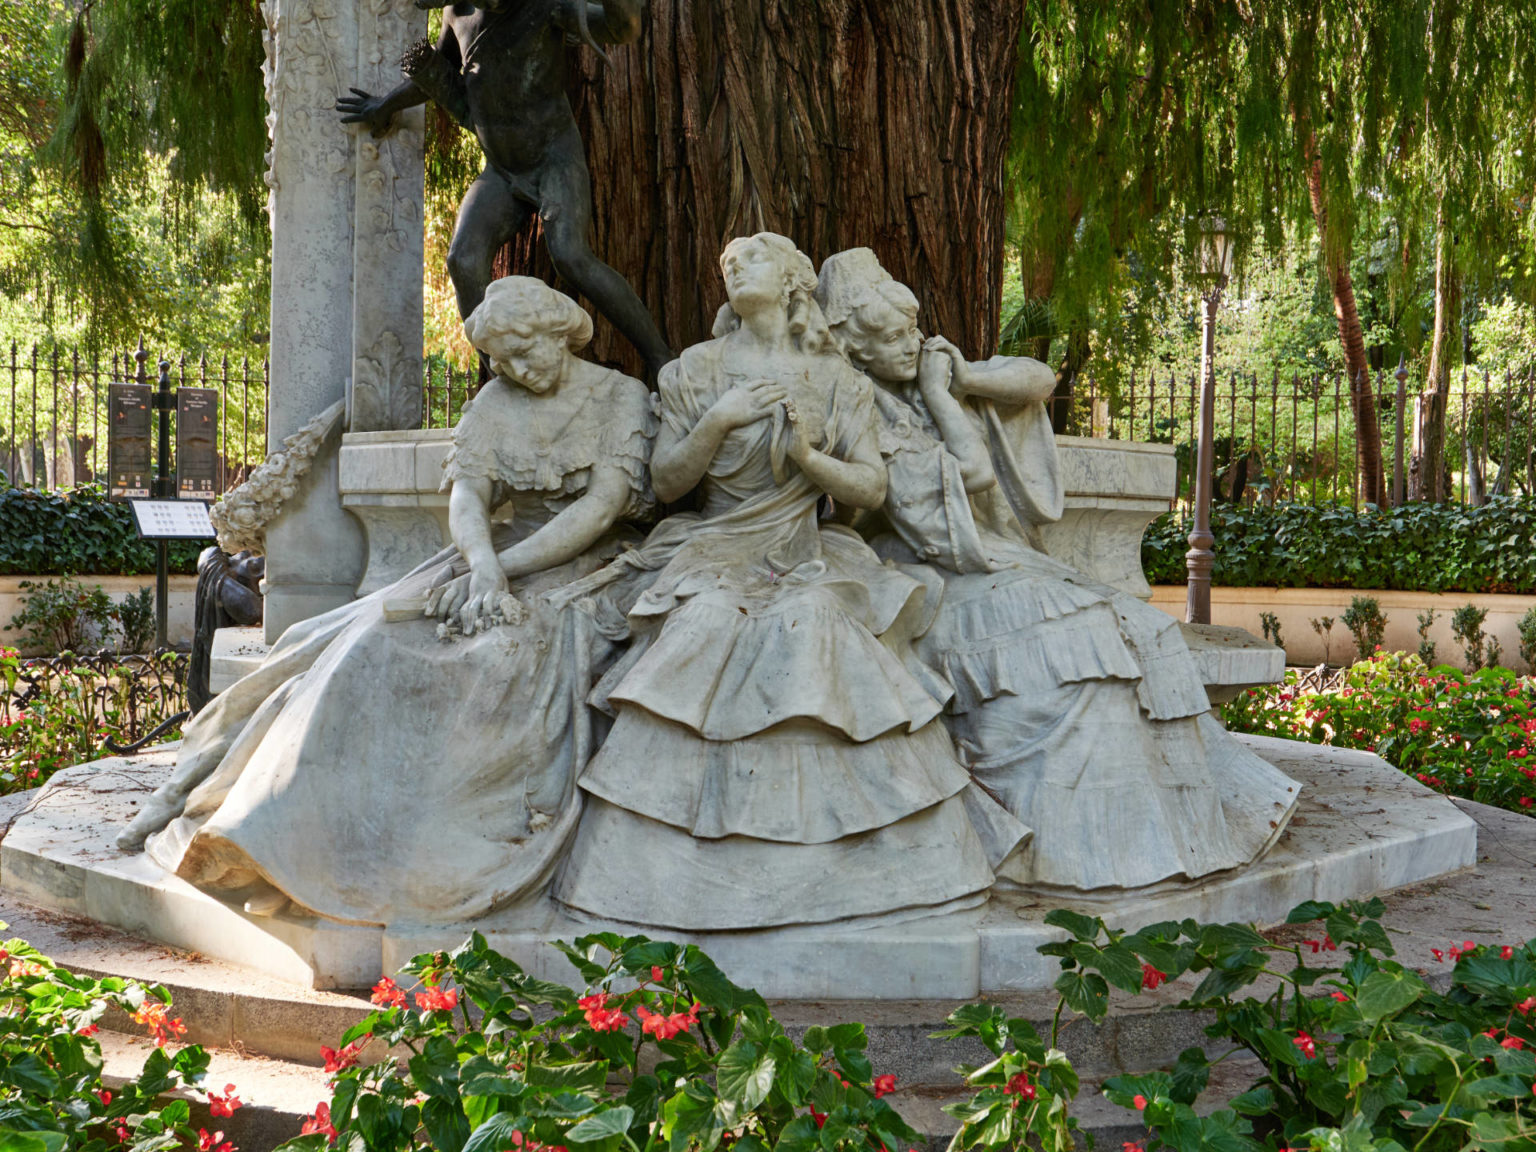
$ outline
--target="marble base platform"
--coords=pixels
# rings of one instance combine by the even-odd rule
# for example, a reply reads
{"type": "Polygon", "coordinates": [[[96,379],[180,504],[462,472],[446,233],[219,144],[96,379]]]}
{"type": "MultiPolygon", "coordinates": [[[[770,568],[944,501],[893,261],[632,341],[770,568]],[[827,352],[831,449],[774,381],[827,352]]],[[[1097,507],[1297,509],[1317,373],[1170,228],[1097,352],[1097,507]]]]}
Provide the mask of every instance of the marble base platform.
{"type": "MultiPolygon", "coordinates": [[[[998,894],[981,908],[870,926],[827,926],[690,936],[738,981],[770,997],[802,999],[962,999],[988,993],[1047,988],[1060,969],[1035,948],[1061,935],[1041,922],[1048,910],[1069,903],[1127,929],[1168,919],[1277,923],[1301,900],[1362,897],[1464,870],[1476,863],[1476,824],[1452,804],[1370,754],[1257,737],[1240,737],[1258,753],[1304,785],[1300,811],[1268,857],[1246,870],[1173,891],[1122,893],[1096,900],[998,894]]],[[[111,839],[171,768],[175,750],[169,745],[132,759],[108,759],[62,771],[14,819],[0,846],[0,887],[11,897],[54,910],[89,917],[127,932],[316,988],[365,987],[419,952],[458,945],[471,926],[378,929],[289,916],[259,917],[212,898],[138,855],[124,855],[111,839]]],[[[547,942],[608,928],[674,938],[681,935],[578,917],[547,902],[485,918],[472,926],[536,975],[565,980],[569,965],[547,942]]]]}

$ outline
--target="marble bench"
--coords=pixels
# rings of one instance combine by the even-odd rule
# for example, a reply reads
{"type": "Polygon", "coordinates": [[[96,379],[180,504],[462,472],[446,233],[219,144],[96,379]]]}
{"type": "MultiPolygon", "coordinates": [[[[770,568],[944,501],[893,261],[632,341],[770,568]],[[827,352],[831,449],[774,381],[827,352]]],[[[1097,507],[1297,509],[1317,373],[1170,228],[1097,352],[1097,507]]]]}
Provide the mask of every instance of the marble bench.
{"type": "MultiPolygon", "coordinates": [[[[1141,539],[1148,524],[1168,509],[1177,476],[1172,445],[1065,436],[1057,438],[1065,493],[1064,516],[1041,533],[1049,553],[1105,583],[1148,601],[1152,594],[1141,567],[1141,539]]],[[[451,443],[451,429],[354,433],[344,435],[339,460],[339,483],[343,506],[363,525],[367,539],[367,565],[357,593],[362,596],[384,587],[450,542],[447,494],[439,491],[442,464],[451,443]]],[[[1222,703],[1245,688],[1283,678],[1284,652],[1239,629],[1185,626],[1185,632],[1214,704],[1222,703]]],[[[258,630],[222,630],[215,642],[211,672],[212,690],[218,691],[258,663],[264,650],[258,630]]]]}

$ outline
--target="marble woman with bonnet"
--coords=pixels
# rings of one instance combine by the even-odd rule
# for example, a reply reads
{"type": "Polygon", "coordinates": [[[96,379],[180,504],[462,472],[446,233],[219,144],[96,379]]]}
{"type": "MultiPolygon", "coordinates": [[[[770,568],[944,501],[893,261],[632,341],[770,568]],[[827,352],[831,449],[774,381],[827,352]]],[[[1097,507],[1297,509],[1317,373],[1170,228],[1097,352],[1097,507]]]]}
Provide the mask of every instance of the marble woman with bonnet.
{"type": "Polygon", "coordinates": [[[879,551],[911,572],[936,574],[943,588],[935,617],[915,646],[919,657],[953,691],[944,715],[963,760],[979,783],[1036,834],[1001,870],[1006,881],[1038,888],[1108,890],[1197,877],[1248,863],[1268,850],[1297,803],[1297,785],[1234,741],[1210,716],[1204,688],[1176,623],[1157,610],[1049,558],[1032,542],[1034,525],[1060,512],[1054,445],[1041,403],[1050,393],[1053,376],[1038,362],[1004,357],[973,365],[940,336],[924,341],[917,327],[918,301],[863,248],[830,256],[821,269],[818,295],[835,335],[853,363],[874,382],[879,444],[890,477],[880,519],[864,523],[879,551]],[[1006,532],[993,525],[1006,512],[1006,532]]]}

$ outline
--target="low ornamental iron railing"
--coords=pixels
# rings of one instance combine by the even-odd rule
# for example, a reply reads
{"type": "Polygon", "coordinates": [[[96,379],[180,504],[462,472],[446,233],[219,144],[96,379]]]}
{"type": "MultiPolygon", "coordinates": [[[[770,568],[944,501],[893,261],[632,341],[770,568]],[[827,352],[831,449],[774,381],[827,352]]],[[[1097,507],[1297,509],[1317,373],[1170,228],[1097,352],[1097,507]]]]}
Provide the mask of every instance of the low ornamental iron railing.
{"type": "MultiPolygon", "coordinates": [[[[1360,503],[1356,437],[1348,387],[1342,374],[1258,375],[1222,374],[1216,385],[1215,452],[1218,500],[1360,503]]],[[[133,352],[90,357],[62,346],[22,348],[14,342],[0,346],[0,466],[11,483],[66,488],[105,476],[107,389],[111,381],[132,378],[136,365],[133,352]]],[[[1468,372],[1453,382],[1447,407],[1445,452],[1451,499],[1472,505],[1497,492],[1536,494],[1536,381],[1468,372]]],[[[1112,388],[1087,375],[1078,378],[1071,394],[1050,401],[1058,431],[1094,437],[1174,444],[1178,465],[1178,503],[1186,506],[1192,496],[1199,389],[1197,372],[1166,370],[1129,376],[1112,388]]],[[[172,384],[214,388],[220,395],[217,446],[220,492],[236,486],[265,457],[269,363],[247,357],[170,354],[172,384]]],[[[1387,491],[1408,490],[1417,382],[1402,382],[1386,371],[1374,374],[1387,491]]],[[[479,385],[477,366],[459,367],[434,356],[425,362],[422,376],[423,428],[452,428],[479,385]]]]}
{"type": "Polygon", "coordinates": [[[166,651],[145,655],[104,652],[93,654],[62,653],[56,656],[4,660],[0,682],[0,773],[10,787],[36,781],[56,768],[131,749],[159,739],[174,739],[174,729],[187,718],[186,683],[190,657],[185,653],[166,651]]]}

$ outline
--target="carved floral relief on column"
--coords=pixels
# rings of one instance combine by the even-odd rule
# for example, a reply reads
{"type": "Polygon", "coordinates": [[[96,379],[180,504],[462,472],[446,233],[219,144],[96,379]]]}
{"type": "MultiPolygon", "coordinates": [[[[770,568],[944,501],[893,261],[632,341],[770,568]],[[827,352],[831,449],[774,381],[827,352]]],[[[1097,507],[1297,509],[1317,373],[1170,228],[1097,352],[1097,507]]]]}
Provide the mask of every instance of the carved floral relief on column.
{"type": "MultiPolygon", "coordinates": [[[[423,230],[422,224],[424,111],[418,107],[398,113],[393,131],[380,138],[357,132],[354,268],[354,365],[349,427],[353,432],[419,428],[422,414],[421,373],[423,230]]],[[[422,34],[425,17],[409,0],[361,0],[358,6],[358,51],[353,86],[369,90],[390,90],[401,81],[399,57],[422,34]]]]}

